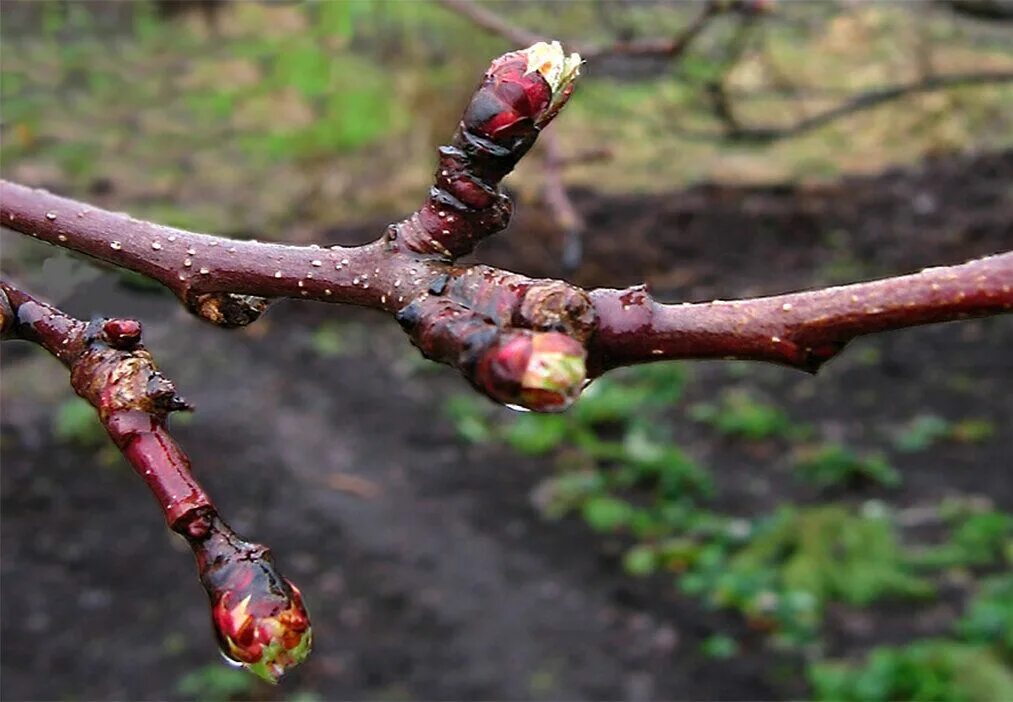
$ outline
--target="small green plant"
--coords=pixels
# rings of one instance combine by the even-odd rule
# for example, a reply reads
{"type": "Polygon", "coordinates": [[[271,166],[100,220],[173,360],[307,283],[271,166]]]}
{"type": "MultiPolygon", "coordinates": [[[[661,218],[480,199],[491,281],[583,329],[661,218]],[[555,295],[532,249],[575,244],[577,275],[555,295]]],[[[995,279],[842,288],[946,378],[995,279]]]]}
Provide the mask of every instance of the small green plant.
{"type": "Polygon", "coordinates": [[[962,638],[970,642],[995,645],[1006,659],[1013,661],[1013,574],[1005,573],[986,578],[980,584],[980,589],[969,605],[966,613],[957,624],[957,630],[962,638]]]}
{"type": "Polygon", "coordinates": [[[838,486],[852,487],[869,483],[892,487],[899,485],[901,481],[900,474],[890,465],[881,453],[860,454],[835,442],[799,449],[795,463],[796,469],[808,480],[823,488],[838,486]]]}
{"type": "Polygon", "coordinates": [[[443,408],[445,414],[452,424],[457,435],[462,439],[473,444],[484,443],[494,438],[494,432],[484,411],[487,403],[480,405],[478,400],[470,395],[453,395],[445,404],[443,408]]]}
{"type": "Polygon", "coordinates": [[[797,645],[811,640],[820,621],[825,602],[839,600],[861,606],[885,597],[924,597],[932,594],[932,586],[909,569],[891,524],[885,517],[856,514],[841,506],[830,505],[803,509],[785,507],[754,524],[748,536],[737,547],[727,538],[713,538],[684,551],[689,566],[679,582],[685,592],[705,597],[711,605],[739,610],[758,628],[770,630],[786,645],[797,645]]]}
{"type": "Polygon", "coordinates": [[[733,657],[738,654],[739,650],[738,642],[734,638],[721,634],[715,634],[703,641],[701,645],[701,650],[707,657],[717,659],[728,659],[733,657]]]}
{"type": "Polygon", "coordinates": [[[257,680],[242,670],[217,664],[204,666],[187,674],[178,681],[177,692],[197,702],[229,702],[233,700],[248,698],[257,686],[257,680]]]}
{"type": "Polygon", "coordinates": [[[992,437],[995,432],[995,424],[989,420],[978,418],[968,418],[955,423],[951,428],[950,437],[951,439],[960,443],[979,443],[992,437]]]}
{"type": "Polygon", "coordinates": [[[821,662],[810,665],[808,675],[815,699],[837,702],[890,702],[904,700],[923,702],[990,702],[1013,699],[1013,675],[989,647],[944,640],[921,640],[906,646],[875,648],[864,663],[821,662]]]}
{"type": "Polygon", "coordinates": [[[93,408],[88,402],[78,397],[73,397],[61,403],[57,409],[54,421],[54,431],[58,439],[62,442],[74,444],[82,448],[95,449],[105,446],[108,442],[108,437],[93,408]]]}
{"type": "Polygon", "coordinates": [[[972,512],[959,510],[948,516],[952,527],[949,537],[942,543],[928,548],[915,556],[916,562],[923,567],[936,568],[986,566],[998,563],[1013,563],[1013,515],[999,510],[972,512]]]}
{"type": "Polygon", "coordinates": [[[952,424],[939,416],[926,414],[917,416],[910,421],[894,438],[894,448],[898,451],[909,453],[925,450],[948,436],[952,430],[952,424]]]}
{"type": "Polygon", "coordinates": [[[795,423],[779,408],[760,402],[748,393],[743,391],[730,391],[723,393],[718,403],[702,403],[694,405],[690,410],[690,415],[694,420],[710,425],[722,434],[752,440],[772,438],[798,439],[807,435],[812,431],[807,425],[795,423]]]}
{"type": "Polygon", "coordinates": [[[942,441],[954,441],[960,443],[979,443],[991,437],[994,433],[994,424],[989,420],[978,418],[965,419],[958,422],[950,422],[935,415],[919,415],[913,419],[896,434],[893,444],[896,450],[908,453],[923,451],[942,441]]]}
{"type": "Polygon", "coordinates": [[[314,353],[321,358],[336,358],[348,354],[348,343],[340,326],[334,323],[325,322],[317,326],[309,336],[310,345],[314,353]]]}

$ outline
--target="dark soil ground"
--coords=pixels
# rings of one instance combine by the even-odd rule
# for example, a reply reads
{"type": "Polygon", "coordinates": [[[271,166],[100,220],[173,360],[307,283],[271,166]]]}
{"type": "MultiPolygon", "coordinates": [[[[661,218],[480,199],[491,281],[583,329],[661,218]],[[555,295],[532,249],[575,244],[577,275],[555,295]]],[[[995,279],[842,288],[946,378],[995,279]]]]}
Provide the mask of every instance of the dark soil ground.
{"type": "MultiPolygon", "coordinates": [[[[324,698],[403,699],[782,699],[806,694],[797,659],[772,653],[731,614],[710,612],[676,593],[668,579],[633,580],[620,572],[616,545],[591,534],[578,519],[544,522],[531,504],[531,491],[553,468],[552,461],[520,457],[502,446],[461,444],[440,409],[446,397],[467,388],[451,371],[420,363],[393,323],[377,315],[321,305],[285,303],[247,331],[222,332],[188,317],[168,296],[136,293],[110,272],[91,279],[62,264],[23,276],[75,313],[135,314],[144,321],[148,345],[199,413],[176,432],[227,518],[243,534],[271,544],[283,569],[302,589],[314,615],[315,655],[278,689],[255,688],[262,699],[313,690],[324,698]],[[328,320],[338,322],[345,348],[339,357],[321,358],[307,332],[328,320]],[[743,638],[743,653],[727,662],[707,659],[699,643],[718,631],[743,638]],[[61,293],[51,272],[80,283],[61,293]]],[[[54,437],[51,413],[69,394],[61,367],[27,345],[6,345],[3,354],[2,537],[2,698],[6,699],[162,699],[176,697],[181,677],[217,659],[202,595],[186,547],[166,530],[142,484],[120,461],[109,464],[54,437]]],[[[918,168],[816,188],[704,186],[662,196],[603,197],[579,192],[577,202],[591,225],[580,283],[617,286],[647,279],[670,300],[768,293],[954,262],[1011,248],[1013,241],[1013,153],[935,159],[918,168]]],[[[990,419],[998,430],[991,440],[975,445],[948,444],[894,461],[905,477],[901,489],[846,495],[848,499],[883,497],[900,508],[930,506],[949,495],[981,496],[1006,509],[1013,508],[1010,431],[1013,426],[1013,322],[1006,317],[897,332],[861,341],[814,378],[781,368],[728,363],[693,363],[688,402],[711,397],[726,386],[746,387],[852,446],[883,447],[892,430],[918,413],[990,419]]],[[[727,442],[683,418],[677,407],[671,421],[688,451],[713,469],[719,483],[718,508],[750,516],[785,500],[813,502],[827,497],[787,481],[782,445],[727,442]]],[[[935,603],[830,612],[826,633],[832,655],[946,630],[963,596],[956,582],[935,603]]],[[[533,274],[556,274],[558,239],[535,207],[527,206],[506,235],[487,245],[481,259],[533,274]]],[[[379,226],[326,234],[334,241],[365,239],[379,226]]],[[[5,234],[5,248],[29,258],[40,252],[5,234]]]]}

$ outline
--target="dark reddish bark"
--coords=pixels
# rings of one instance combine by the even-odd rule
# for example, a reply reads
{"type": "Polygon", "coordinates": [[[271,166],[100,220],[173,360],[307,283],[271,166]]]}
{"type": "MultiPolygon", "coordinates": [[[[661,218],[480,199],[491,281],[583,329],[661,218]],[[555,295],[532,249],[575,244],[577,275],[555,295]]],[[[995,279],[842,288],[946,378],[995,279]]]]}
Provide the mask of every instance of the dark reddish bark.
{"type": "Polygon", "coordinates": [[[592,373],[623,365],[674,358],[729,358],[770,361],[814,372],[856,336],[906,327],[1002,313],[1013,310],[1013,253],[1005,253],[960,265],[927,269],[915,274],[812,291],[755,299],[674,305],[657,303],[644,288],[591,291],[591,298],[598,315],[598,330],[590,346],[592,373]]]}
{"type": "Polygon", "coordinates": [[[191,473],[189,459],[167,431],[166,420],[171,412],[189,408],[176,392],[172,383],[158,372],[150,353],[141,345],[141,326],[136,320],[110,319],[86,322],[74,318],[6,282],[0,281],[3,337],[35,342],[55,356],[70,370],[72,388],[93,406],[108,434],[156,498],[170,528],[184,536],[194,551],[200,577],[211,602],[213,624],[224,653],[272,682],[307,655],[311,639],[308,616],[297,589],[276,571],[267,547],[243,541],[220,519],[210,498],[191,473]]]}
{"type": "Polygon", "coordinates": [[[472,362],[419,341],[448,307],[423,302],[447,294],[462,313],[471,313],[493,333],[515,329],[562,331],[586,344],[592,375],[621,365],[673,358],[738,358],[776,362],[813,371],[853,337],[885,330],[1007,312],[1013,307],[1013,252],[960,265],[930,269],[913,275],[755,300],[672,305],[655,302],[644,289],[584,291],[560,281],[541,281],[483,266],[465,267],[392,249],[386,237],[362,247],[327,249],[237,241],[163,228],[15,184],[0,181],[0,216],[7,227],[131,268],[168,284],[193,308],[193,300],[213,300],[215,304],[242,296],[289,296],[376,307],[412,320],[422,309],[435,316],[425,324],[409,323],[415,341],[427,355],[463,369],[472,380],[472,362]],[[193,268],[170,265],[163,253],[168,246],[199,251],[191,256],[203,264],[196,274],[179,282],[177,272],[193,268]],[[152,240],[167,242],[153,250],[152,240]]]}
{"type": "Polygon", "coordinates": [[[450,260],[470,252],[480,239],[502,230],[508,224],[512,208],[509,198],[499,191],[499,183],[533,145],[541,128],[551,120],[570,96],[572,82],[558,97],[540,73],[529,71],[529,61],[524,52],[511,52],[494,61],[472,98],[454,135],[451,145],[440,147],[434,186],[425,204],[409,218],[393,227],[388,237],[398,239],[415,253],[430,254],[450,260]]]}

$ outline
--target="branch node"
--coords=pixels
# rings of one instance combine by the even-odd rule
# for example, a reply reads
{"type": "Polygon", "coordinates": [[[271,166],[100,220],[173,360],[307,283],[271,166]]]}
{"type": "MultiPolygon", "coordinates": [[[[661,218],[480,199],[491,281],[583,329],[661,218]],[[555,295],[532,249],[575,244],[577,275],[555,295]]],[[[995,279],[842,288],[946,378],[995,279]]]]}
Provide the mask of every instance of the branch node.
{"type": "Polygon", "coordinates": [[[256,296],[222,292],[198,294],[188,305],[190,310],[197,316],[218,326],[226,328],[233,328],[245,326],[255,321],[267,310],[271,303],[269,299],[256,296]]]}
{"type": "Polygon", "coordinates": [[[589,297],[583,290],[559,280],[540,280],[531,285],[522,299],[518,313],[520,325],[539,331],[555,331],[562,332],[581,342],[585,342],[593,332],[597,319],[596,313],[589,297]]]}

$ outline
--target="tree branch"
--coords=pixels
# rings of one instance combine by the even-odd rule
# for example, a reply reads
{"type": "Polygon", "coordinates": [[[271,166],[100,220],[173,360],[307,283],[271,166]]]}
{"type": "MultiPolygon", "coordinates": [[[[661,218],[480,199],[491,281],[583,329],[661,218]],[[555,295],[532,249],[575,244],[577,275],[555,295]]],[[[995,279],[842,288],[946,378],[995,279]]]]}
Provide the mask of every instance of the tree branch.
{"type": "Polygon", "coordinates": [[[273,683],[290,667],[300,663],[310,651],[311,635],[308,616],[297,588],[276,570],[268,547],[243,541],[220,518],[209,496],[192,476],[189,459],[167,431],[167,416],[172,412],[190,408],[178,395],[173,384],[158,371],[151,355],[141,344],[141,324],[135,320],[119,319],[78,320],[37,299],[7,281],[0,281],[0,327],[4,339],[13,338],[34,342],[49,352],[69,368],[73,390],[95,408],[100,420],[114,443],[156,498],[170,528],[186,538],[197,561],[199,577],[209,596],[213,622],[223,653],[273,683]]]}
{"type": "Polygon", "coordinates": [[[586,222],[574,205],[563,180],[564,159],[555,132],[548,132],[544,138],[544,200],[550,211],[556,224],[563,233],[563,252],[561,258],[564,270],[570,271],[576,270],[582,258],[583,236],[586,226],[586,222]]]}
{"type": "MultiPolygon", "coordinates": [[[[930,77],[913,83],[881,87],[861,93],[833,107],[799,120],[793,124],[785,126],[751,126],[743,123],[740,117],[733,115],[725,95],[711,94],[715,115],[724,126],[723,138],[754,143],[767,143],[804,134],[847,116],[879,106],[885,103],[914,95],[959,87],[1009,83],[1013,81],[1013,71],[1005,72],[992,71],[963,73],[930,77]]],[[[717,136],[703,133],[697,136],[717,136]]]]}
{"type": "Polygon", "coordinates": [[[858,336],[912,326],[1004,313],[1013,310],[1013,251],[953,266],[926,269],[915,274],[824,289],[762,298],[694,304],[669,305],[656,302],[643,287],[620,290],[592,290],[591,298],[598,317],[598,327],[589,349],[591,372],[596,374],[617,366],[673,358],[722,358],[770,361],[813,372],[839,352],[847,342],[858,336]]]}
{"type": "Polygon", "coordinates": [[[464,115],[451,146],[441,148],[435,186],[422,208],[372,243],[359,247],[290,246],[230,240],[163,227],[0,180],[0,221],[10,228],[142,273],[167,285],[189,308],[206,319],[229,327],[251,322],[271,298],[283,296],[362,305],[392,312],[424,355],[457,368],[479,390],[497,401],[543,411],[564,410],[577,396],[589,369],[593,375],[621,365],[670,358],[750,358],[814,370],[854,336],[895,328],[1005,312],[1011,307],[1011,254],[909,276],[820,291],[738,302],[672,306],[656,303],[644,289],[586,291],[561,281],[540,280],[483,266],[457,267],[453,259],[471,250],[476,241],[504,227],[506,203],[497,185],[570,96],[577,58],[564,56],[560,47],[542,44],[494,60],[464,115]]]}
{"type": "MultiPolygon", "coordinates": [[[[224,299],[236,296],[288,296],[361,305],[397,313],[408,330],[419,328],[415,303],[445,296],[459,306],[457,314],[477,314],[490,333],[522,329],[564,332],[587,343],[591,373],[596,374],[622,365],[675,358],[738,358],[769,361],[814,371],[853,337],[891,329],[1008,312],[1013,306],[1013,252],[960,265],[928,269],[918,274],[808,292],[742,301],[671,305],[655,302],[644,288],[584,291],[561,281],[539,280],[482,266],[460,267],[447,262],[386,250],[386,238],[361,247],[331,249],[244,242],[164,228],[0,180],[0,215],[7,226],[61,246],[88,253],[170,284],[179,268],[163,264],[163,250],[152,250],[153,230],[158,241],[169,241],[166,232],[175,232],[174,248],[199,247],[200,264],[209,271],[188,277],[183,299],[224,299]],[[120,242],[121,248],[113,250],[110,242],[120,242]],[[78,219],[73,212],[89,212],[78,219]],[[61,213],[53,220],[46,213],[61,213]],[[327,262],[313,267],[312,260],[327,262]]],[[[434,357],[466,371],[475,364],[441,352],[434,357]]]]}
{"type": "MultiPolygon", "coordinates": [[[[723,2],[719,0],[708,0],[694,19],[673,37],[627,40],[622,40],[598,45],[575,42],[566,42],[577,50],[586,61],[605,56],[621,55],[674,58],[684,53],[714,17],[727,10],[734,10],[748,13],[762,11],[761,3],[738,2],[723,2]]],[[[518,26],[484,6],[471,0],[438,0],[444,7],[467,19],[480,28],[497,35],[517,45],[523,45],[551,41],[547,37],[518,26]]]]}

